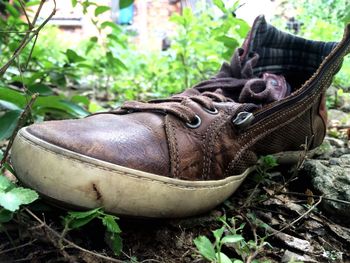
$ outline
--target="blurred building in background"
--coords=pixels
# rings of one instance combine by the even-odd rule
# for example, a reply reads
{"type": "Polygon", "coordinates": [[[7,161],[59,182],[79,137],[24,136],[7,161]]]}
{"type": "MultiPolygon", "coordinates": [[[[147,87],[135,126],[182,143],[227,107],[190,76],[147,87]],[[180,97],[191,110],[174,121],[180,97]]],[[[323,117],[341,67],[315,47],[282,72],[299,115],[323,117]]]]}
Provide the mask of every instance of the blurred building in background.
{"type": "MultiPolygon", "coordinates": [[[[212,0],[135,0],[131,6],[123,9],[119,9],[119,0],[99,0],[97,4],[111,7],[111,10],[102,14],[97,18],[103,21],[112,21],[119,25],[127,27],[127,30],[134,32],[135,36],[134,40],[137,45],[146,50],[160,50],[165,48],[169,44],[167,38],[174,30],[174,26],[169,20],[170,16],[175,12],[180,14],[185,7],[191,8],[195,13],[197,8],[210,7],[214,7],[212,0]]],[[[49,23],[57,25],[61,29],[62,37],[71,42],[78,42],[83,38],[98,35],[98,31],[92,21],[97,19],[94,16],[94,8],[88,8],[88,14],[84,14],[81,6],[72,7],[71,0],[59,0],[57,3],[57,13],[49,23]]],[[[263,13],[269,20],[278,10],[278,6],[281,0],[247,0],[242,2],[241,7],[237,10],[236,15],[251,24],[256,16],[263,13]]],[[[43,14],[43,18],[48,15],[51,11],[49,7],[45,7],[43,14]]],[[[236,1],[226,0],[228,7],[236,1]]],[[[217,9],[218,16],[221,12],[217,9]]]]}

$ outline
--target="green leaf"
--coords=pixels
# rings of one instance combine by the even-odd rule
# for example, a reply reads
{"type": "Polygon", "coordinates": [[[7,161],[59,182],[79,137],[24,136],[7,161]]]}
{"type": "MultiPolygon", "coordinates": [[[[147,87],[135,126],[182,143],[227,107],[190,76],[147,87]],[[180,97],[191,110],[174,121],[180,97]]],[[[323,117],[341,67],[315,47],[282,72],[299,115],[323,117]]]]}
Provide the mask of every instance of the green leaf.
{"type": "Polygon", "coordinates": [[[100,14],[105,13],[105,12],[110,10],[110,7],[108,6],[98,6],[97,8],[96,6],[95,12],[95,16],[99,16],[100,14]]]}
{"type": "Polygon", "coordinates": [[[113,22],[110,21],[106,21],[101,24],[101,28],[104,29],[104,28],[109,27],[116,31],[120,33],[121,31],[120,27],[116,24],[113,22]]]}
{"type": "Polygon", "coordinates": [[[344,94],[344,90],[341,88],[340,87],[337,91],[337,96],[342,97],[344,94]]]}
{"type": "Polygon", "coordinates": [[[348,8],[346,13],[346,10],[345,13],[343,16],[342,20],[345,24],[345,25],[349,23],[350,23],[350,11],[348,8]]]}
{"type": "Polygon", "coordinates": [[[6,223],[12,220],[13,216],[13,212],[10,211],[5,209],[0,209],[0,224],[2,223],[6,223]]]}
{"type": "Polygon", "coordinates": [[[0,97],[1,99],[14,104],[23,109],[25,106],[27,101],[25,95],[22,93],[9,88],[0,87],[0,97]]]}
{"type": "Polygon", "coordinates": [[[89,98],[86,96],[78,95],[76,95],[71,98],[71,102],[76,103],[76,104],[80,103],[87,107],[89,106],[90,102],[89,98]]]}
{"type": "Polygon", "coordinates": [[[67,49],[66,53],[65,53],[70,63],[76,63],[80,62],[85,61],[85,58],[82,57],[77,54],[74,50],[68,49],[67,49]]]}
{"type": "Polygon", "coordinates": [[[102,107],[102,106],[93,101],[90,101],[89,108],[88,107],[89,112],[95,113],[99,111],[105,111],[106,109],[102,107]]]}
{"type": "Polygon", "coordinates": [[[89,40],[89,41],[86,48],[85,54],[88,54],[95,46],[98,40],[98,38],[96,37],[91,37],[89,40]]]}
{"type": "Polygon", "coordinates": [[[17,126],[18,120],[21,114],[21,111],[17,110],[10,110],[12,111],[7,111],[4,115],[0,117],[0,141],[6,139],[8,139],[12,134],[17,126]]]}
{"type": "Polygon", "coordinates": [[[100,214],[98,212],[102,211],[101,210],[101,208],[97,208],[95,209],[94,209],[86,211],[80,212],[75,211],[71,211],[68,213],[68,217],[69,216],[73,218],[76,218],[77,219],[89,217],[89,216],[97,214],[96,215],[96,216],[100,214]]]}
{"type": "Polygon", "coordinates": [[[72,7],[76,7],[76,6],[78,2],[77,0],[71,0],[72,7]]]}
{"type": "Polygon", "coordinates": [[[87,224],[99,215],[97,214],[92,214],[88,216],[83,218],[79,218],[71,219],[69,222],[68,227],[71,229],[77,229],[87,224]]]}
{"type": "Polygon", "coordinates": [[[272,168],[276,166],[278,166],[277,160],[276,157],[275,157],[271,155],[268,155],[261,157],[261,161],[264,167],[267,168],[272,168]]]}
{"type": "Polygon", "coordinates": [[[59,110],[67,113],[74,117],[84,117],[88,115],[89,114],[86,110],[79,106],[73,103],[63,99],[61,97],[55,96],[49,96],[45,97],[42,97],[38,98],[34,105],[37,109],[46,112],[44,113],[50,112],[50,109],[55,110],[59,110]]]}
{"type": "Polygon", "coordinates": [[[204,258],[208,260],[213,261],[216,259],[216,256],[214,248],[212,244],[208,238],[204,236],[200,236],[196,238],[195,237],[194,242],[199,252],[204,258]]]}
{"type": "Polygon", "coordinates": [[[25,5],[27,6],[25,7],[30,7],[34,6],[39,5],[41,1],[39,0],[32,0],[28,1],[25,5]]]}
{"type": "Polygon", "coordinates": [[[112,52],[107,52],[106,56],[107,58],[108,63],[115,68],[121,68],[125,70],[127,69],[127,68],[123,62],[118,58],[114,56],[112,52]]]}
{"type": "Polygon", "coordinates": [[[220,240],[224,232],[225,228],[224,226],[219,229],[212,231],[216,240],[220,240]]]}
{"type": "Polygon", "coordinates": [[[0,100],[0,109],[15,110],[20,110],[22,109],[15,104],[11,102],[4,100],[0,100]]]}
{"type": "Polygon", "coordinates": [[[122,9],[127,7],[131,5],[134,1],[135,0],[120,0],[119,3],[119,8],[122,9]]]}
{"type": "Polygon", "coordinates": [[[220,252],[216,254],[216,258],[219,263],[219,253],[220,255],[220,263],[232,263],[231,259],[225,254],[221,252],[220,252]]]}
{"type": "Polygon", "coordinates": [[[65,224],[66,225],[71,229],[76,229],[81,227],[87,224],[95,218],[99,216],[101,208],[98,208],[87,211],[80,212],[72,211],[68,212],[67,217],[66,215],[63,219],[65,224]]]}
{"type": "Polygon", "coordinates": [[[245,21],[241,19],[237,18],[234,18],[233,20],[236,25],[235,29],[238,34],[241,38],[245,38],[250,29],[250,28],[249,24],[245,21]]]}
{"type": "Polygon", "coordinates": [[[102,218],[102,222],[104,226],[105,225],[107,229],[107,231],[112,232],[117,234],[121,233],[121,230],[119,226],[115,220],[117,219],[117,217],[110,215],[106,215],[102,218]]]}
{"type": "Polygon", "coordinates": [[[44,84],[40,83],[38,83],[31,85],[27,86],[28,90],[33,93],[38,93],[43,96],[46,96],[53,95],[53,92],[51,88],[44,84]]]}
{"type": "Polygon", "coordinates": [[[18,10],[12,5],[8,3],[2,1],[3,3],[4,5],[5,3],[6,9],[10,15],[16,18],[20,17],[20,14],[18,10]]]}
{"type": "Polygon", "coordinates": [[[226,10],[224,2],[221,0],[213,0],[214,5],[215,5],[224,13],[226,13],[226,10]]]}
{"type": "Polygon", "coordinates": [[[1,161],[3,157],[3,153],[1,149],[0,150],[0,159],[1,161]]]}
{"type": "Polygon", "coordinates": [[[220,36],[215,39],[221,42],[227,47],[233,50],[237,48],[239,45],[238,41],[235,39],[231,37],[225,35],[221,36],[220,36]]]}
{"type": "MultiPolygon", "coordinates": [[[[39,111],[43,114],[57,111],[61,111],[66,113],[73,117],[84,117],[90,114],[86,110],[79,106],[69,101],[65,100],[63,96],[46,96],[44,97],[38,97],[34,103],[32,108],[34,112],[38,115],[39,111]]],[[[24,108],[27,102],[26,95],[22,93],[8,88],[4,88],[0,87],[0,96],[2,99],[15,104],[21,108],[24,108]]],[[[1,121],[0,123],[0,132],[1,130],[1,121]]]]}
{"type": "Polygon", "coordinates": [[[16,187],[18,188],[14,188],[7,192],[0,192],[0,205],[6,209],[10,211],[14,212],[19,209],[19,206],[22,205],[31,203],[37,199],[38,198],[38,194],[34,191],[33,190],[21,187],[16,187]]]}
{"type": "Polygon", "coordinates": [[[228,243],[236,243],[241,241],[244,240],[243,236],[239,235],[228,235],[224,237],[223,237],[221,241],[221,242],[225,244],[228,243]]]}
{"type": "Polygon", "coordinates": [[[107,243],[114,253],[114,254],[118,256],[121,252],[123,247],[122,244],[122,239],[119,234],[114,233],[110,232],[106,232],[105,235],[105,239],[106,243],[107,243]]]}
{"type": "Polygon", "coordinates": [[[14,188],[15,186],[15,184],[11,182],[8,178],[2,175],[0,175],[0,192],[4,192],[9,191],[9,190],[14,188]]]}

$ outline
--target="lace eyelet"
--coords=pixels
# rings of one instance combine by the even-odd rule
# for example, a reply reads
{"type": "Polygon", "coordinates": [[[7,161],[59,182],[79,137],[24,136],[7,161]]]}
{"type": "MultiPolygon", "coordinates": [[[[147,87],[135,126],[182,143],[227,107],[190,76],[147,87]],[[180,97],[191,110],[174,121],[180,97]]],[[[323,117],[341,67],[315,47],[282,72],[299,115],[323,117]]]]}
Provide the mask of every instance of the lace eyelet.
{"type": "Polygon", "coordinates": [[[201,118],[197,115],[195,115],[195,119],[192,123],[188,123],[187,121],[186,126],[189,128],[194,129],[198,128],[201,124],[201,118]]]}
{"type": "Polygon", "coordinates": [[[248,112],[239,112],[236,117],[232,120],[232,123],[236,126],[240,128],[244,128],[248,126],[253,121],[254,117],[254,115],[252,113],[248,112]]]}
{"type": "Polygon", "coordinates": [[[205,107],[203,107],[204,111],[205,111],[210,114],[215,115],[219,113],[217,112],[219,112],[217,108],[214,107],[213,109],[209,109],[205,107]]]}

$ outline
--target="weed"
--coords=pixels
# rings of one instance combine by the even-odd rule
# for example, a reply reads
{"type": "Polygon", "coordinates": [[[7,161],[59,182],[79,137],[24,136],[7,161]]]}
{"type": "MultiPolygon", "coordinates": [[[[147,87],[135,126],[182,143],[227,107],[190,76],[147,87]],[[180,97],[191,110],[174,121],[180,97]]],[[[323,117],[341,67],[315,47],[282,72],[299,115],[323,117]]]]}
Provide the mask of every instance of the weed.
{"type": "Polygon", "coordinates": [[[0,228],[2,223],[7,223],[13,218],[13,214],[18,211],[21,205],[29,204],[33,202],[38,198],[38,194],[33,190],[17,186],[6,177],[0,172],[0,228]]]}
{"type": "Polygon", "coordinates": [[[97,208],[92,210],[81,212],[76,212],[70,211],[64,218],[63,216],[63,221],[64,229],[61,236],[61,243],[63,238],[69,231],[80,228],[86,225],[95,218],[100,219],[102,223],[106,227],[105,238],[106,242],[116,255],[120,255],[122,248],[122,240],[120,236],[121,230],[117,222],[116,222],[119,218],[115,216],[104,213],[101,208],[97,208]]]}
{"type": "MultiPolygon", "coordinates": [[[[243,228],[245,227],[245,223],[241,223],[238,227],[237,224],[237,219],[234,217],[231,218],[228,223],[225,216],[218,219],[223,223],[223,226],[216,230],[212,231],[215,240],[213,244],[210,239],[205,236],[200,236],[194,239],[194,243],[200,255],[205,259],[211,262],[220,263],[238,263],[243,262],[242,259],[246,262],[263,262],[254,260],[258,253],[268,244],[265,240],[266,236],[261,238],[257,236],[254,229],[254,240],[250,240],[246,241],[242,234],[243,228]],[[222,251],[222,246],[224,245],[233,249],[240,258],[231,258],[222,251]]],[[[253,219],[255,218],[252,214],[249,219],[253,219]]]]}

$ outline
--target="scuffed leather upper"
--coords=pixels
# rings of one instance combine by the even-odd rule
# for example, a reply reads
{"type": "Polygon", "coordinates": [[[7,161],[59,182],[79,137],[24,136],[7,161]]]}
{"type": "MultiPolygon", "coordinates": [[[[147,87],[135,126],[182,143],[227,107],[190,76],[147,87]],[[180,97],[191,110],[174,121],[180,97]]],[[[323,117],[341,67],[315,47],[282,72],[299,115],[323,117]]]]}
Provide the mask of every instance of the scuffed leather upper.
{"type": "Polygon", "coordinates": [[[164,127],[164,116],[160,116],[155,114],[142,113],[138,113],[131,116],[123,116],[111,114],[101,114],[78,120],[51,121],[32,125],[28,127],[28,131],[32,134],[46,141],[72,151],[105,161],[147,172],[163,175],[168,175],[170,170],[169,165],[169,156],[164,127]]]}
{"type": "MultiPolygon", "coordinates": [[[[166,102],[140,103],[130,103],[115,112],[98,114],[79,120],[50,121],[28,127],[28,131],[37,137],[71,151],[104,161],[134,169],[159,175],[187,180],[215,180],[242,173],[249,167],[255,164],[259,155],[271,154],[284,151],[297,151],[307,138],[312,148],[318,146],[322,141],[325,134],[325,122],[322,95],[331,82],[333,76],[339,69],[343,57],[349,52],[350,47],[349,28],[341,44],[310,41],[281,32],[266,23],[263,17],[258,17],[243,47],[243,52],[237,52],[230,64],[224,63],[219,73],[211,79],[203,82],[193,88],[166,102]],[[266,80],[267,76],[277,82],[277,88],[285,95],[281,96],[268,92],[275,101],[267,104],[261,103],[261,96],[255,96],[254,100],[249,100],[250,92],[258,85],[264,84],[266,88],[273,89],[274,83],[266,80]],[[238,125],[233,121],[243,112],[250,113],[255,117],[245,126],[238,125]],[[200,127],[192,128],[185,122],[197,115],[201,121],[200,127]],[[226,96],[225,100],[209,100],[210,96],[226,96]],[[251,90],[245,94],[241,92],[243,87],[251,84],[251,90]],[[205,105],[214,106],[217,112],[209,111],[205,105]],[[304,64],[306,56],[309,60],[304,64]]],[[[254,92],[259,93],[260,85],[254,92]]]]}

